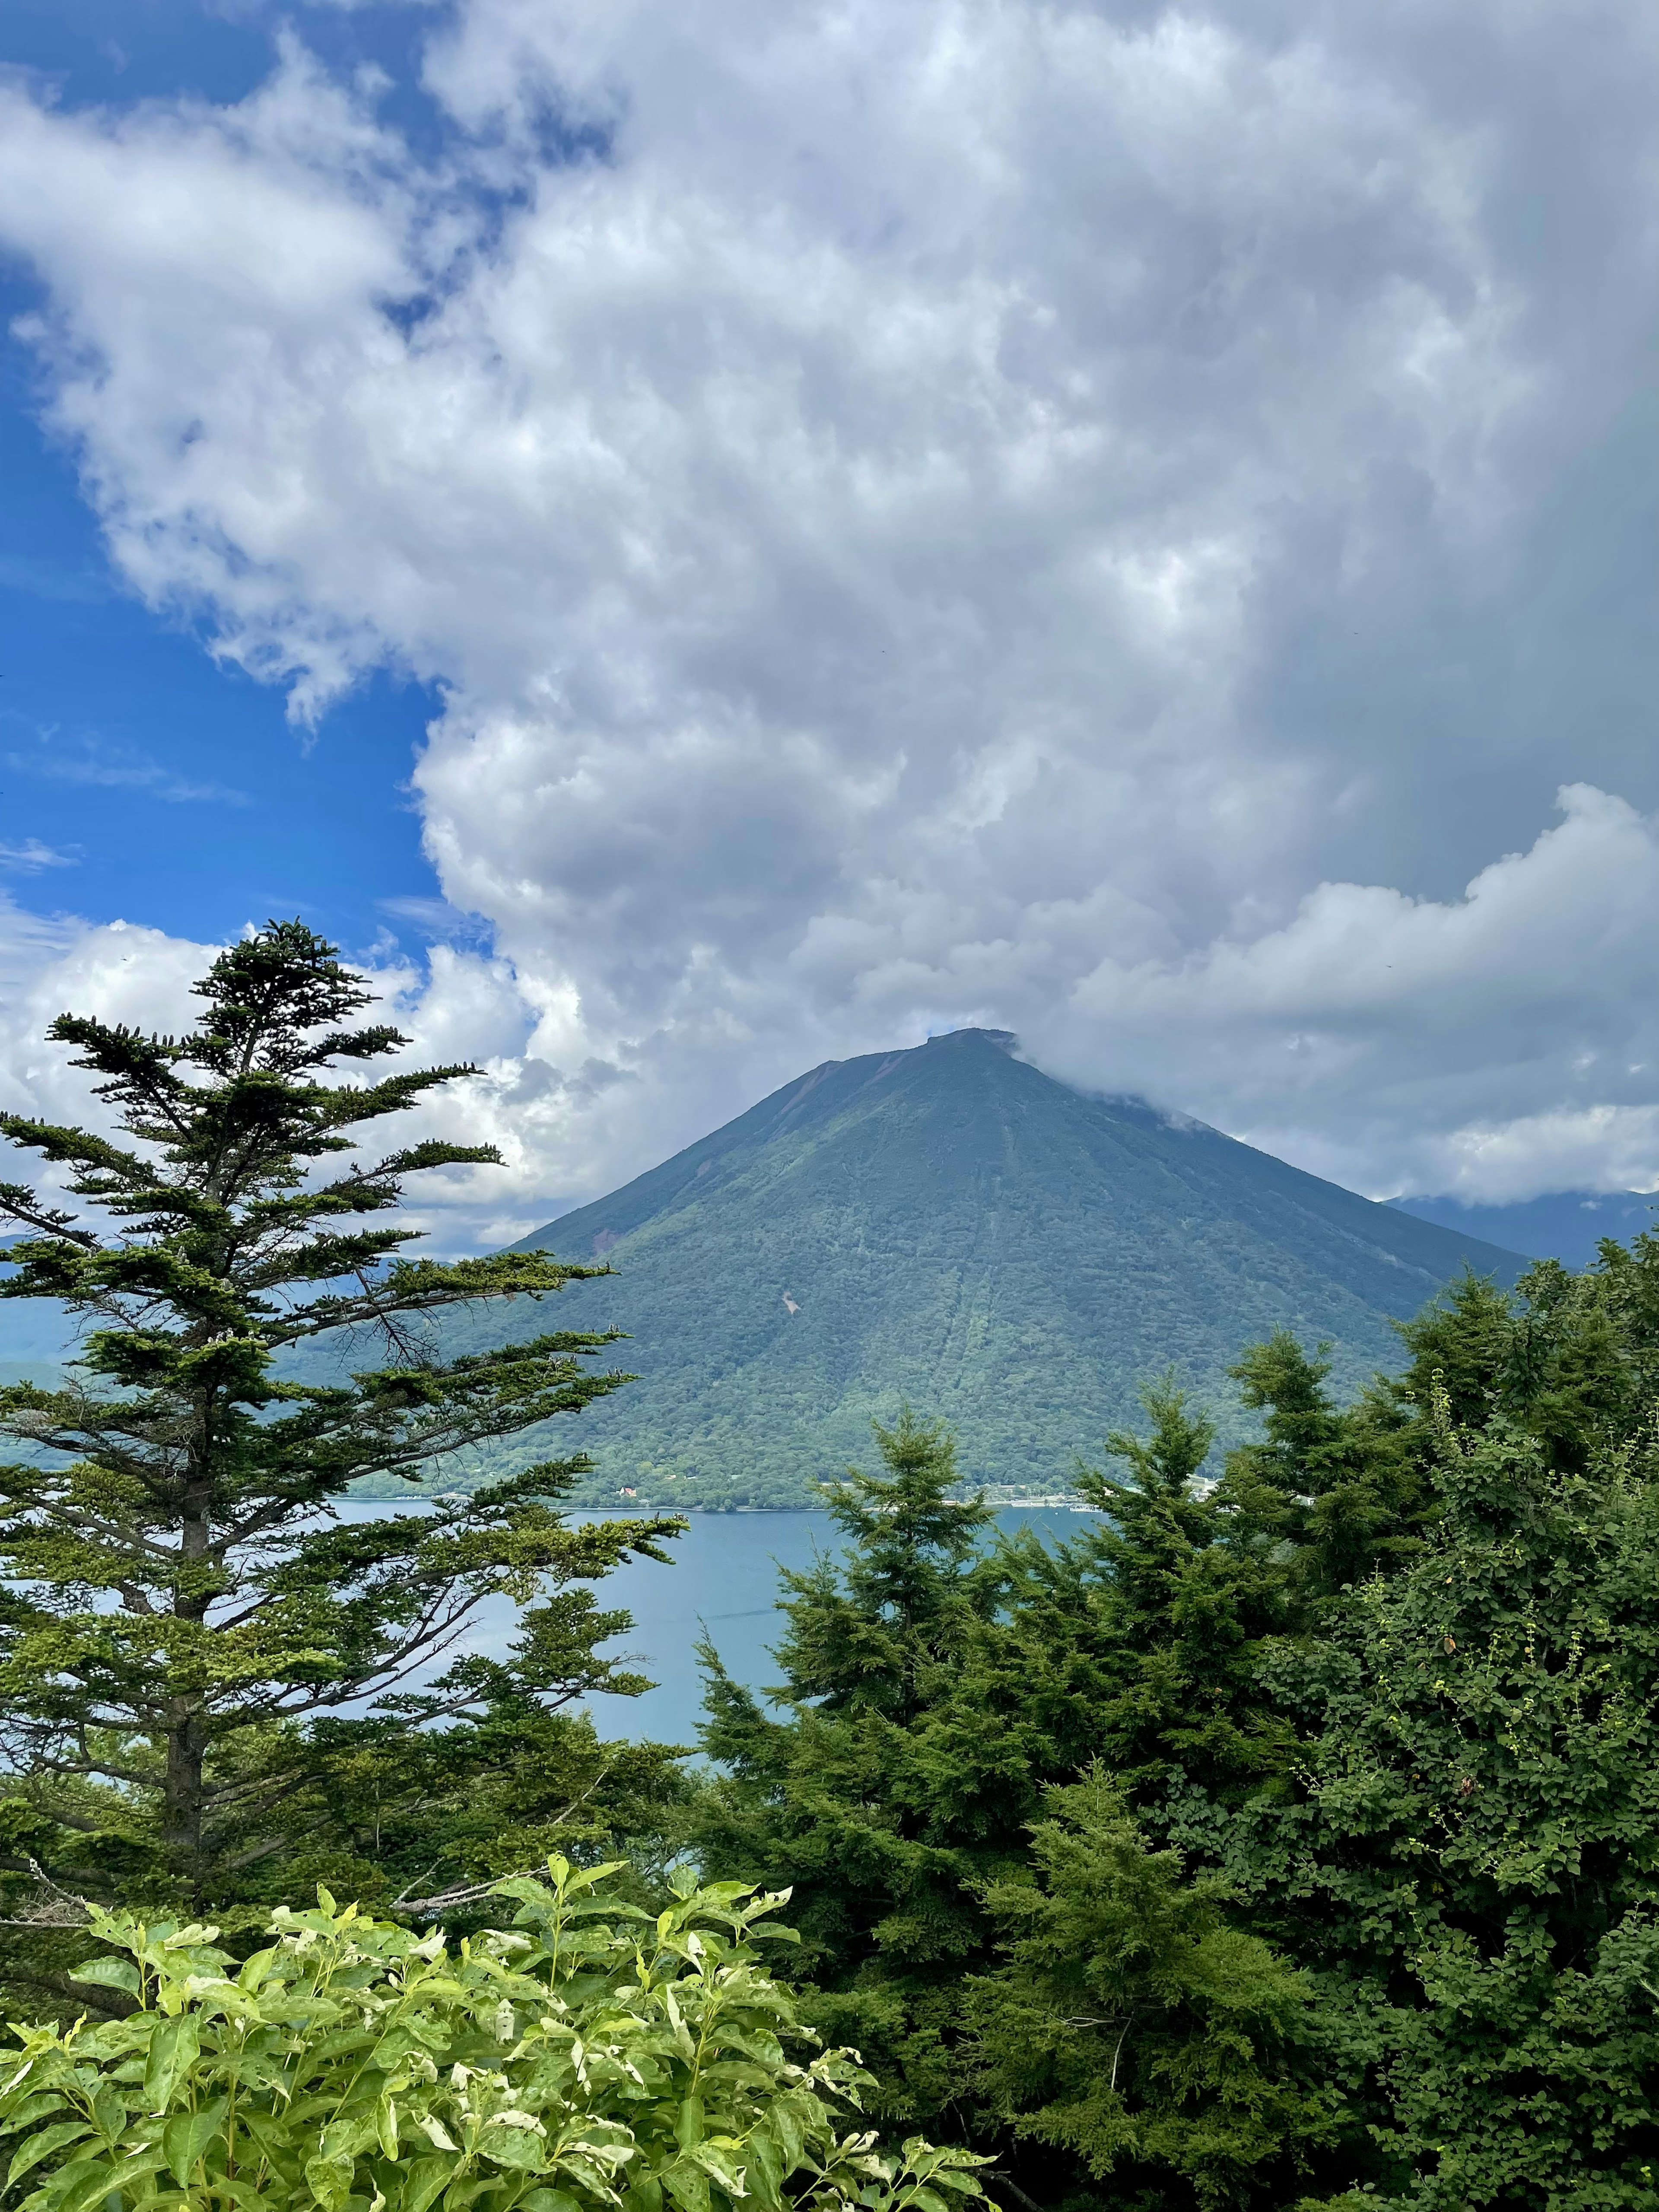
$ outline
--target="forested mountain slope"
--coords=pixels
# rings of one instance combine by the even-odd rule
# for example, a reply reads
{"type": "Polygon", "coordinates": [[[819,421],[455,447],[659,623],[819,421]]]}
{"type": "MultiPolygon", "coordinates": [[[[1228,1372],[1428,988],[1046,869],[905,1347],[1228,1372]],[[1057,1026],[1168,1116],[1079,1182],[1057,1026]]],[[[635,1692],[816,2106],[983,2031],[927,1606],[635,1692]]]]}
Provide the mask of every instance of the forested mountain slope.
{"type": "Polygon", "coordinates": [[[905,1051],[824,1064],[619,1191],[551,1222],[518,1247],[611,1262],[617,1276],[576,1287],[561,1302],[560,1325],[625,1328],[625,1361],[642,1379],[583,1417],[584,1443],[603,1463],[594,1496],[634,1488],[690,1502],[804,1502],[807,1485],[868,1454],[870,1415],[890,1416],[904,1399],[957,1425],[964,1473],[997,1485],[1058,1486],[1107,1428],[1133,1414],[1138,1382],[1172,1360],[1206,1403],[1237,1404],[1224,1371],[1244,1346],[1280,1326],[1331,1346],[1341,1389],[1397,1358],[1391,1319],[1409,1316],[1467,1264],[1510,1283],[1523,1264],[1516,1255],[1358,1197],[1192,1121],[1075,1091],[1014,1056],[1004,1034],[969,1029],[905,1051]]]}
{"type": "MultiPolygon", "coordinates": [[[[762,1504],[811,1503],[811,1485],[868,1455],[870,1416],[890,1417],[905,1400],[956,1425],[967,1477],[1024,1492],[1063,1487],[1076,1456],[1135,1413],[1137,1384],[1171,1363],[1233,1436],[1242,1418],[1224,1370],[1243,1346],[1281,1326],[1330,1347],[1341,1395],[1398,1355],[1391,1320],[1407,1317],[1467,1265],[1510,1284],[1526,1263],[1515,1254],[1350,1193],[1194,1122],[1127,1100],[1084,1096],[1015,1056],[1004,1033],[968,1029],[911,1049],[824,1064],[633,1182],[521,1240],[568,1260],[606,1259],[617,1274],[573,1287],[552,1310],[522,1301],[444,1320],[446,1349],[560,1328],[626,1331],[617,1358],[641,1378],[583,1415],[579,1441],[600,1463],[580,1498],[762,1504]]],[[[0,1306],[0,1360],[50,1363],[63,1325],[54,1311],[0,1306]]],[[[331,1378],[383,1353],[325,1338],[289,1357],[289,1371],[331,1378]]],[[[495,1455],[451,1471],[459,1487],[501,1468],[495,1455]]],[[[532,1437],[510,1448],[514,1465],[554,1448],[532,1437]]]]}

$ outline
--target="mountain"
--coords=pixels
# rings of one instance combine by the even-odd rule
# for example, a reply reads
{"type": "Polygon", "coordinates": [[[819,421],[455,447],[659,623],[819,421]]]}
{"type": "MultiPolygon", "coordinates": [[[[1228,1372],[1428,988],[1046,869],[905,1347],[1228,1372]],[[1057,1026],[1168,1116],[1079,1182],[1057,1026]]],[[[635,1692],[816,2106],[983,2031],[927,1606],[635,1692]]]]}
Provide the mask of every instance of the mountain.
{"type": "Polygon", "coordinates": [[[1392,1201],[1399,1209],[1462,1234],[1477,1237],[1535,1258],[1556,1258],[1575,1271],[1595,1263],[1600,1242],[1610,1237],[1626,1244],[1639,1234],[1655,1230],[1656,1194],[1634,1192],[1605,1194],[1571,1190],[1498,1205],[1468,1205],[1450,1197],[1412,1197],[1392,1201]]]}
{"type": "Polygon", "coordinates": [[[969,1029],[911,1049],[824,1064],[622,1189],[550,1223],[516,1247],[607,1261],[618,1272],[566,1293],[557,1326],[626,1329],[625,1363],[643,1378],[583,1415],[581,1443],[601,1462],[589,1498],[616,1500],[620,1492],[708,1504],[805,1503],[810,1483],[870,1457],[870,1416],[891,1417],[902,1400],[956,1424],[966,1474],[997,1486],[1055,1489],[1111,1426],[1137,1419],[1136,1384],[1171,1364],[1237,1434],[1241,1419],[1225,1370],[1244,1346],[1280,1326],[1332,1346],[1336,1384],[1346,1392],[1398,1358],[1391,1320],[1409,1316],[1468,1265],[1510,1284],[1526,1264],[1515,1254],[1354,1195],[1189,1120],[1070,1089],[1015,1055],[1006,1034],[969,1029]]]}
{"type": "MultiPolygon", "coordinates": [[[[548,1224],[518,1247],[608,1261],[617,1273],[571,1288],[556,1309],[525,1301],[447,1319],[437,1336],[449,1352],[552,1328],[624,1329],[621,1358],[642,1378],[583,1415],[445,1476],[459,1486],[580,1444],[599,1462],[580,1501],[776,1505],[811,1503],[811,1485],[871,1455],[870,1416],[891,1417],[903,1400],[954,1422],[969,1478],[1025,1494],[1063,1487],[1075,1456],[1096,1455],[1106,1430],[1137,1419],[1136,1385],[1171,1363],[1234,1437],[1243,1426],[1226,1369],[1243,1347],[1279,1325],[1332,1347],[1336,1387],[1347,1393],[1398,1356],[1390,1320],[1409,1316],[1466,1265],[1510,1283],[1527,1263],[1517,1253],[1341,1189],[1185,1118],[1070,1089],[1016,1056],[1007,1034],[969,1029],[912,1049],[824,1064],[622,1189],[548,1224]]],[[[68,1348],[63,1316],[32,1304],[0,1305],[0,1380],[50,1372],[68,1348]]],[[[295,1375],[327,1379],[385,1351],[324,1337],[285,1363],[295,1375]]]]}

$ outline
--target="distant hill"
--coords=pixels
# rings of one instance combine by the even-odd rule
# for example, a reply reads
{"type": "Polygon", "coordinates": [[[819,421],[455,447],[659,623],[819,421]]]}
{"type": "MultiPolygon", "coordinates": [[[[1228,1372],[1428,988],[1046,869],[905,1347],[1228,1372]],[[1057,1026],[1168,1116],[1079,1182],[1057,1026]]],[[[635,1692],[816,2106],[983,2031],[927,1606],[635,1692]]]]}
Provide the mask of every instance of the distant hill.
{"type": "Polygon", "coordinates": [[[1595,1263],[1600,1242],[1610,1237],[1622,1243],[1658,1227],[1659,1195],[1633,1192],[1602,1194],[1571,1190],[1500,1205],[1466,1205],[1450,1197],[1412,1197],[1392,1201],[1400,1210],[1465,1235],[1478,1237],[1534,1258],[1556,1258],[1575,1271],[1595,1263]]]}
{"type": "Polygon", "coordinates": [[[643,1378],[583,1416],[580,1443],[602,1462],[592,1495],[750,1504],[805,1502],[810,1484],[870,1456],[870,1416],[890,1417],[902,1400],[955,1423],[969,1477],[1028,1490],[1063,1486],[1076,1453],[1093,1453],[1107,1428],[1137,1418],[1136,1385],[1173,1361],[1202,1401],[1237,1423],[1227,1368],[1244,1346],[1280,1326],[1332,1346],[1338,1387],[1348,1391],[1399,1356],[1389,1320],[1410,1316],[1468,1265],[1510,1284],[1525,1264],[1517,1255],[1365,1200],[1190,1121],[1073,1090],[1014,1056],[1006,1035],[970,1029],[911,1049],[823,1065],[617,1192],[553,1221],[515,1247],[611,1262],[618,1274],[568,1292],[557,1325],[625,1328],[625,1363],[643,1378]]]}

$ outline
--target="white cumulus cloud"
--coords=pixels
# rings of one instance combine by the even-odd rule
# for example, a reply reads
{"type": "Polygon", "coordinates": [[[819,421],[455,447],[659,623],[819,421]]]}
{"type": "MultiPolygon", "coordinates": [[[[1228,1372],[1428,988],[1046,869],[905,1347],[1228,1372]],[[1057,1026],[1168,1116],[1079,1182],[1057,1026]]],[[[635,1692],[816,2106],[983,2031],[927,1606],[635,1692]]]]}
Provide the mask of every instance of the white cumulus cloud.
{"type": "Polygon", "coordinates": [[[437,150],[416,153],[376,108],[373,84],[334,79],[288,33],[255,95],[70,113],[21,81],[0,92],[0,234],[41,272],[50,304],[29,329],[118,562],[142,593],[207,612],[222,652],[288,685],[302,716],[385,661],[445,688],[415,781],[445,896],[491,926],[493,951],[439,954],[410,989],[433,1039],[469,1036],[491,1071],[473,1106],[514,1158],[501,1227],[635,1170],[811,1061],[988,1019],[1072,1079],[1143,1089],[1367,1188],[1454,1188],[1471,1196],[1656,1181],[1650,636],[1642,568],[1655,427],[1644,410],[1659,216],[1651,22],[1590,0],[1443,9],[1045,0],[464,0],[431,17],[424,69],[437,150]]]}

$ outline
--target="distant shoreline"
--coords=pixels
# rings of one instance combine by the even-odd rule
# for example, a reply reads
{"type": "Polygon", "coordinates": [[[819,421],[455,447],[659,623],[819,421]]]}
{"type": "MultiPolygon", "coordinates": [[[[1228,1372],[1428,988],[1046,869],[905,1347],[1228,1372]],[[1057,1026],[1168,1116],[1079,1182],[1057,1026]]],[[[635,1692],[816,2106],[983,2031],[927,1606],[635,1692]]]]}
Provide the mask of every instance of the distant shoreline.
{"type": "MultiPolygon", "coordinates": [[[[653,1514],[668,1514],[684,1518],[725,1518],[760,1514],[822,1514],[829,1509],[826,1501],[718,1505],[684,1504],[674,1498],[639,1497],[623,1499],[559,1501],[561,1511],[630,1518],[653,1514]]],[[[988,1497],[985,1501],[991,1512],[1051,1510],[1098,1516],[1098,1510],[1070,1492],[988,1497]]],[[[386,1504],[426,1504],[463,1501],[468,1492],[412,1490],[387,1492],[352,1489],[344,1494],[357,1503],[386,1504]]],[[[952,1502],[969,1504],[972,1498],[961,1498],[952,1502]]]]}

